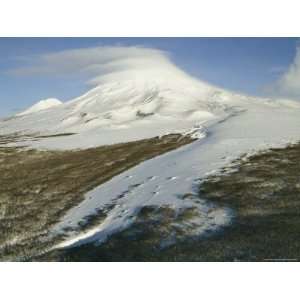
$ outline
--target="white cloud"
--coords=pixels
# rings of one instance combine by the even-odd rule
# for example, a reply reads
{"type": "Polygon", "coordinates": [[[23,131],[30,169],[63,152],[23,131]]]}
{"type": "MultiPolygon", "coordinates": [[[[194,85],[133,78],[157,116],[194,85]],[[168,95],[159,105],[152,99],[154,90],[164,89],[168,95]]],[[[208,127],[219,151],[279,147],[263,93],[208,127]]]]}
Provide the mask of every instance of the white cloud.
{"type": "Polygon", "coordinates": [[[55,76],[70,76],[75,75],[88,77],[87,84],[96,85],[104,81],[115,79],[120,79],[130,77],[145,77],[149,76],[154,77],[158,74],[163,77],[182,75],[185,74],[171,62],[168,53],[162,50],[133,46],[135,47],[99,47],[75,49],[52,53],[45,54],[38,56],[28,57],[23,60],[23,66],[9,71],[12,74],[26,76],[48,75],[55,76]]]}
{"type": "Polygon", "coordinates": [[[296,54],[293,62],[289,67],[287,71],[283,73],[277,81],[268,87],[267,87],[266,91],[270,94],[275,97],[282,97],[300,100],[300,47],[298,47],[296,51],[296,54]]]}

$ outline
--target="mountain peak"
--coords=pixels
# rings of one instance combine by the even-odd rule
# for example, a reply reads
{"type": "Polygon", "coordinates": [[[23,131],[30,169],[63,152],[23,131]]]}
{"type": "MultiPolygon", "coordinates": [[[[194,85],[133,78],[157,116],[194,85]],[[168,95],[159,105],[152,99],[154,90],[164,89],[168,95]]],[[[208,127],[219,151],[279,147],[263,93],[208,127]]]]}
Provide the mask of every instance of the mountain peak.
{"type": "Polygon", "coordinates": [[[24,111],[20,113],[17,114],[17,116],[21,116],[37,112],[39,111],[48,109],[62,104],[63,103],[59,100],[55,98],[46,98],[48,99],[43,99],[38,102],[24,111]]]}

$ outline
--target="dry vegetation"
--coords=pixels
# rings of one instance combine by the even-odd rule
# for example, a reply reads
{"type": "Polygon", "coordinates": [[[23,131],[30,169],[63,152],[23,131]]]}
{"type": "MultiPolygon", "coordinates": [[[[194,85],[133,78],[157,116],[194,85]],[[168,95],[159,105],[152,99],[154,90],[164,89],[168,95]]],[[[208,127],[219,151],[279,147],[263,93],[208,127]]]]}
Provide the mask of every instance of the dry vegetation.
{"type": "Polygon", "coordinates": [[[151,208],[145,208],[139,216],[138,221],[130,228],[123,232],[116,234],[105,244],[98,246],[92,244],[53,253],[47,259],[67,261],[220,261],[242,261],[299,260],[300,256],[300,148],[300,144],[290,146],[284,149],[271,149],[267,152],[258,154],[247,159],[243,158],[235,162],[234,169],[228,171],[228,167],[219,175],[209,177],[201,185],[199,189],[200,197],[205,198],[220,206],[228,206],[234,209],[235,215],[232,225],[215,234],[197,239],[186,239],[180,240],[168,247],[161,247],[161,242],[167,235],[172,233],[171,229],[174,218],[173,212],[165,208],[155,211],[151,208]]]}
{"type": "Polygon", "coordinates": [[[38,261],[154,261],[161,260],[165,250],[172,246],[190,239],[197,238],[190,233],[196,225],[192,220],[199,217],[197,208],[193,207],[187,208],[183,208],[177,211],[167,206],[157,207],[159,206],[144,206],[138,213],[134,223],[128,228],[121,232],[115,234],[107,241],[101,245],[97,245],[93,243],[86,244],[78,247],[69,248],[51,251],[37,258],[38,261]]]}
{"type": "Polygon", "coordinates": [[[237,171],[227,175],[211,177],[201,186],[200,192],[202,196],[221,205],[230,205],[237,213],[232,227],[216,240],[210,241],[208,245],[212,247],[211,260],[214,256],[219,260],[244,260],[248,261],[283,260],[300,260],[300,243],[299,239],[300,227],[300,144],[291,145],[284,149],[273,149],[242,160],[237,171]]]}
{"type": "MultiPolygon", "coordinates": [[[[40,151],[21,148],[0,147],[0,260],[108,261],[257,261],[277,259],[299,259],[300,249],[299,235],[300,229],[300,144],[290,146],[284,149],[275,149],[236,161],[235,169],[225,168],[223,174],[208,177],[199,187],[199,196],[212,201],[219,206],[229,206],[236,212],[232,225],[214,234],[200,238],[186,238],[186,234],[177,223],[186,222],[197,216],[197,212],[192,209],[175,213],[170,207],[155,208],[151,206],[142,208],[133,225],[129,228],[112,236],[107,242],[99,246],[92,244],[85,245],[75,248],[44,252],[63,236],[49,239],[49,229],[67,210],[81,201],[86,192],[117,174],[145,160],[176,148],[191,141],[190,138],[177,135],[170,135],[165,137],[78,151],[40,151]]],[[[86,220],[81,229],[100,223],[105,217],[105,211],[86,220]]],[[[8,141],[10,137],[4,137],[1,142],[8,141]]]]}
{"type": "Polygon", "coordinates": [[[48,248],[63,237],[58,237],[49,240],[49,228],[58,221],[67,210],[82,201],[85,193],[123,171],[141,162],[191,142],[191,138],[173,134],[160,138],[154,138],[140,141],[101,147],[91,149],[71,151],[42,151],[19,148],[3,147],[3,145],[16,140],[17,136],[4,136],[0,137],[0,178],[0,260],[30,260],[37,255],[44,252],[48,248]]]}

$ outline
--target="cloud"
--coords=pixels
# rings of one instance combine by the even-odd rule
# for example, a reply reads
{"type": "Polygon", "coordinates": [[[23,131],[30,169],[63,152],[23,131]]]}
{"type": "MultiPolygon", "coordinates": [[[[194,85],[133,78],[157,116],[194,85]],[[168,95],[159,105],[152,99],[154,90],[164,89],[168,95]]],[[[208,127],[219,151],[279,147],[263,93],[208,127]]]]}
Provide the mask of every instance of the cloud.
{"type": "Polygon", "coordinates": [[[116,80],[135,77],[135,78],[151,76],[153,78],[158,75],[167,78],[170,76],[183,75],[184,73],[172,63],[167,52],[157,49],[140,47],[136,46],[132,47],[121,47],[96,47],[75,49],[52,53],[43,54],[38,56],[27,57],[22,60],[22,66],[9,71],[10,74],[17,76],[38,76],[42,75],[53,76],[85,76],[87,84],[96,85],[112,79],[116,80]]]}
{"type": "Polygon", "coordinates": [[[266,92],[272,96],[277,97],[291,98],[292,99],[300,100],[300,46],[298,46],[296,50],[296,54],[293,62],[285,72],[280,76],[278,80],[266,88],[266,92]]]}

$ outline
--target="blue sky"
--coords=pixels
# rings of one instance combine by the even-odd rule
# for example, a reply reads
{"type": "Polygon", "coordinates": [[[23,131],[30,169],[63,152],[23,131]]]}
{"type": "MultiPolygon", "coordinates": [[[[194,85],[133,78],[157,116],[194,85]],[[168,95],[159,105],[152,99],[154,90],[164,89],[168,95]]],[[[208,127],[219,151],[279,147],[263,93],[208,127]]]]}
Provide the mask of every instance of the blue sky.
{"type": "Polygon", "coordinates": [[[27,59],[41,55],[58,51],[99,46],[141,46],[163,50],[169,52],[173,61],[180,67],[189,73],[203,80],[228,89],[254,95],[266,95],[266,87],[280,79],[288,70],[291,64],[295,61],[298,39],[294,38],[0,38],[0,116],[13,113],[27,107],[41,99],[55,97],[63,101],[68,100],[79,95],[89,89],[83,76],[72,76],[64,74],[36,74],[26,75],[14,74],[11,70],[18,68],[27,63],[27,59]]]}

